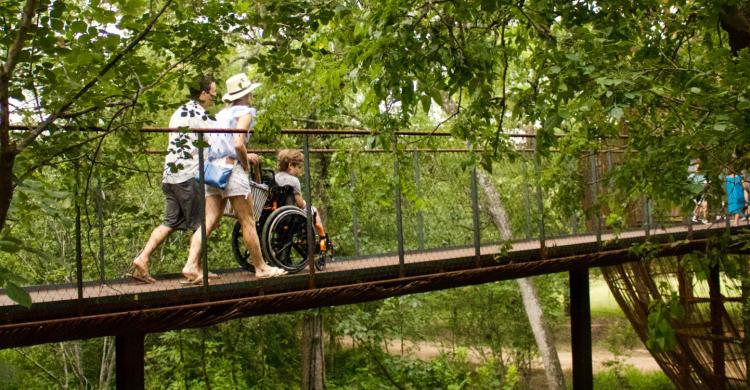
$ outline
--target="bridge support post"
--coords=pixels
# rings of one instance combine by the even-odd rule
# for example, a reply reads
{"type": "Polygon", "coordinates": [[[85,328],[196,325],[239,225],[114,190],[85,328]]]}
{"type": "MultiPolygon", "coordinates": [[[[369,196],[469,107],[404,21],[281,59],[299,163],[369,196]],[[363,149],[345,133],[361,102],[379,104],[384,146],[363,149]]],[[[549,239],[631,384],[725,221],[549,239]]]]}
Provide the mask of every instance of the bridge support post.
{"type": "Polygon", "coordinates": [[[132,334],[119,335],[115,337],[115,353],[116,389],[144,389],[144,356],[145,350],[144,348],[145,334],[140,333],[132,334]]]}
{"type": "Polygon", "coordinates": [[[710,315],[711,317],[711,333],[714,338],[712,342],[712,349],[713,371],[715,382],[714,388],[721,390],[726,389],[726,373],[725,360],[724,341],[720,338],[724,336],[722,319],[723,309],[723,304],[721,290],[720,270],[718,264],[710,265],[709,274],[710,315]]]}
{"type": "Polygon", "coordinates": [[[590,298],[589,289],[589,273],[588,268],[574,268],[569,271],[570,304],[571,326],[572,371],[573,381],[573,389],[593,389],[592,349],[591,332],[590,298]]]}

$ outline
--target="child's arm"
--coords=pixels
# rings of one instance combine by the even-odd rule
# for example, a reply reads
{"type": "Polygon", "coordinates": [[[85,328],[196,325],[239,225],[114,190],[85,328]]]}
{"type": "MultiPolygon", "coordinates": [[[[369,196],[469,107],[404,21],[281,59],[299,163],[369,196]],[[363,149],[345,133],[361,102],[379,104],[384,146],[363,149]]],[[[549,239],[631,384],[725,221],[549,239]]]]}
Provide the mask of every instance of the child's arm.
{"type": "Polygon", "coordinates": [[[295,193],[294,196],[296,206],[302,209],[305,209],[306,205],[306,203],[303,197],[299,193],[295,193]]]}
{"type": "Polygon", "coordinates": [[[306,203],[304,199],[301,194],[301,184],[298,178],[293,176],[292,175],[293,179],[294,195],[295,205],[301,209],[305,209],[306,205],[306,203]]]}

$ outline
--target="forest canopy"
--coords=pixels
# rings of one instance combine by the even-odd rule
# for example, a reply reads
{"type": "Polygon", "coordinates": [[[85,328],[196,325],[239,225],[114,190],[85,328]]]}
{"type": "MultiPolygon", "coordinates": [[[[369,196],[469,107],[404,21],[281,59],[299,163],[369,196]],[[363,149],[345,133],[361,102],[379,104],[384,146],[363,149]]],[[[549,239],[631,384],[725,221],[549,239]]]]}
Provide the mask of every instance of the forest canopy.
{"type": "MultiPolygon", "coordinates": [[[[105,169],[111,182],[148,167],[138,155],[155,142],[139,133],[140,127],[164,125],[167,113],[185,100],[187,84],[199,73],[211,72],[221,79],[237,71],[248,71],[264,85],[258,104],[263,111],[257,130],[271,137],[284,127],[356,127],[380,132],[368,142],[389,147],[390,133],[400,129],[442,130],[480,151],[483,167],[492,169],[492,162],[517,156],[507,134],[522,129],[537,134],[536,149],[543,155],[553,149],[572,157],[615,143],[629,156],[613,175],[621,202],[644,195],[681,204],[686,200],[684,173],[691,159],[700,158],[710,177],[745,167],[748,141],[750,5],[747,1],[569,1],[296,1],[48,1],[30,0],[0,3],[0,59],[0,243],[5,252],[34,251],[19,236],[28,210],[46,203],[52,216],[72,207],[71,196],[85,198],[95,176],[105,169]]],[[[1,272],[7,286],[15,286],[9,272],[1,272]]],[[[720,187],[711,188],[718,199],[720,187]]]]}

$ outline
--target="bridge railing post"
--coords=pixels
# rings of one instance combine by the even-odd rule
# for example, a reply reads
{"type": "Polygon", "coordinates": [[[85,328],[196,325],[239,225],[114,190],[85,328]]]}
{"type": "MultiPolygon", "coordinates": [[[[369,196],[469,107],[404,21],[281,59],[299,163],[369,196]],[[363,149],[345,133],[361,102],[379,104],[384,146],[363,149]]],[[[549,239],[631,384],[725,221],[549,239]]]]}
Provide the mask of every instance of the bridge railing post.
{"type": "Polygon", "coordinates": [[[532,220],[531,208],[530,193],[530,187],[528,173],[527,154],[525,154],[521,161],[522,174],[523,178],[524,206],[525,213],[524,216],[524,226],[525,238],[529,241],[532,237],[532,230],[531,226],[532,220]]]}
{"type": "Polygon", "coordinates": [[[200,201],[198,202],[200,219],[201,249],[201,259],[203,274],[203,280],[202,280],[204,292],[207,297],[209,290],[208,280],[209,282],[207,243],[207,232],[205,222],[205,174],[204,167],[205,163],[204,158],[204,136],[202,132],[198,132],[198,143],[199,183],[198,194],[200,201]]]}
{"type": "Polygon", "coordinates": [[[475,160],[472,167],[471,174],[471,193],[473,229],[473,241],[475,253],[476,268],[481,268],[481,246],[480,223],[479,203],[478,194],[478,188],[477,167],[476,160],[475,160]]]}
{"type": "Polygon", "coordinates": [[[305,134],[303,137],[303,142],[305,181],[305,189],[304,194],[306,205],[306,209],[307,255],[307,262],[309,270],[309,288],[315,288],[315,247],[316,243],[314,242],[313,223],[311,191],[310,155],[309,144],[309,135],[305,134]]]}
{"type": "Polygon", "coordinates": [[[106,284],[105,265],[105,257],[104,234],[104,221],[103,219],[104,195],[102,187],[101,170],[99,170],[97,177],[97,193],[95,197],[96,201],[96,208],[98,228],[98,242],[99,272],[100,284],[106,284]]]}
{"type": "MultiPolygon", "coordinates": [[[[360,230],[359,221],[359,212],[357,203],[356,198],[356,178],[355,169],[349,169],[350,190],[352,195],[352,233],[354,249],[354,254],[359,257],[360,253],[360,249],[359,234],[360,230]]],[[[350,157],[350,167],[351,165],[351,155],[350,157]]]]}
{"type": "Polygon", "coordinates": [[[591,207],[594,214],[594,226],[597,246],[601,248],[602,238],[602,227],[601,208],[599,204],[598,193],[598,188],[599,182],[596,157],[596,151],[591,151],[589,157],[591,177],[591,190],[592,198],[591,207]]]}
{"type": "Polygon", "coordinates": [[[393,147],[394,167],[395,189],[396,224],[396,229],[398,249],[399,265],[399,277],[405,277],[405,260],[404,249],[403,226],[402,210],[401,187],[399,168],[398,135],[394,133],[392,140],[393,147]]]}
{"type": "Polygon", "coordinates": [[[79,299],[83,299],[83,278],[82,255],[82,245],[81,238],[82,234],[81,227],[81,216],[80,193],[80,180],[79,163],[76,159],[75,164],[76,183],[75,186],[75,250],[77,297],[79,299]]]}
{"type": "Polygon", "coordinates": [[[537,209],[539,214],[539,236],[540,252],[543,258],[545,257],[546,249],[545,218],[545,214],[541,184],[541,157],[538,148],[538,142],[534,138],[534,166],[535,176],[537,209]]]}
{"type": "MultiPolygon", "coordinates": [[[[412,155],[413,157],[414,183],[415,183],[416,195],[421,198],[422,194],[420,190],[421,178],[421,171],[419,157],[419,152],[415,150],[412,155]]],[[[418,250],[424,250],[424,217],[423,213],[421,209],[416,211],[417,236],[418,250]]]]}

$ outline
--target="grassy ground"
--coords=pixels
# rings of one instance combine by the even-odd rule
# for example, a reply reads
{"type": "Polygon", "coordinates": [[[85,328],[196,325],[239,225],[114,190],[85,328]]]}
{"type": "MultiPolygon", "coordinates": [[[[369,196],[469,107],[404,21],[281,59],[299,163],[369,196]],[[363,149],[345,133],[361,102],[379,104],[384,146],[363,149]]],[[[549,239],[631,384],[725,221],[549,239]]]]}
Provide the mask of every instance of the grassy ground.
{"type": "Polygon", "coordinates": [[[620,317],[625,318],[623,312],[618,305],[607,284],[602,278],[592,278],[590,281],[590,299],[591,313],[592,317],[620,317]]]}

